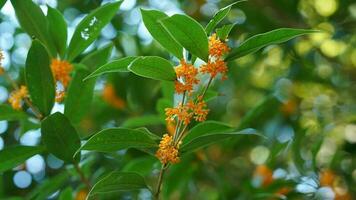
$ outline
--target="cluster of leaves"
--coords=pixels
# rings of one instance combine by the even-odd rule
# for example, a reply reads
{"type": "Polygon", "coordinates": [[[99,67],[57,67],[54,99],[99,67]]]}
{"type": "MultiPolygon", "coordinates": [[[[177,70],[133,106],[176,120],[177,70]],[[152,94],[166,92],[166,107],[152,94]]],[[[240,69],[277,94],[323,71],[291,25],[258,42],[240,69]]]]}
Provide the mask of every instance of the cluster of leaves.
{"type": "MultiPolygon", "coordinates": [[[[174,98],[173,82],[177,79],[174,69],[175,61],[186,58],[193,63],[207,61],[209,55],[208,36],[215,31],[220,39],[226,39],[235,24],[229,24],[216,28],[236,3],[230,5],[219,10],[204,28],[198,21],[184,14],[167,15],[162,11],[141,9],[141,13],[144,24],[154,39],[175,58],[169,60],[159,56],[129,56],[108,61],[109,55],[114,46],[110,45],[86,55],[81,55],[87,47],[97,39],[103,27],[109,23],[118,11],[121,1],[106,4],[96,9],[81,20],[67,47],[67,25],[61,13],[57,10],[48,6],[48,12],[46,17],[38,6],[30,0],[11,0],[22,29],[33,38],[32,44],[27,56],[25,67],[25,77],[32,103],[39,111],[42,117],[34,122],[35,127],[41,127],[41,146],[6,146],[0,153],[0,173],[10,170],[21,164],[33,155],[40,154],[52,154],[65,162],[65,166],[27,195],[31,199],[44,199],[60,189],[60,199],[71,199],[72,187],[65,187],[66,183],[74,184],[76,190],[84,186],[88,191],[87,199],[106,198],[116,198],[114,192],[124,195],[129,191],[136,195],[138,190],[147,189],[150,193],[158,175],[154,173],[158,163],[154,156],[163,130],[148,129],[144,127],[164,123],[164,108],[172,106],[174,98]],[[77,131],[90,110],[97,77],[105,74],[109,74],[124,73],[160,81],[163,96],[157,102],[157,111],[159,115],[146,115],[129,118],[119,127],[113,127],[99,131],[87,137],[79,137],[90,133],[81,134],[77,131]],[[51,113],[55,100],[55,87],[49,61],[54,58],[59,58],[73,63],[75,67],[64,103],[64,112],[51,113]],[[119,161],[118,154],[127,149],[125,162],[119,161]],[[114,166],[118,161],[124,166],[121,170],[114,166]],[[105,156],[99,155],[94,152],[104,152],[105,156]],[[116,161],[108,161],[107,155],[111,158],[116,161]],[[74,173],[75,181],[70,178],[74,173]]],[[[191,127],[180,148],[181,156],[186,158],[171,170],[170,174],[184,173],[188,177],[198,173],[194,162],[195,156],[191,153],[215,143],[228,139],[233,142],[227,144],[228,151],[232,151],[239,143],[235,137],[239,135],[256,135],[255,125],[258,119],[263,119],[267,109],[282,105],[272,94],[244,116],[236,127],[217,121],[208,121],[191,127]]],[[[302,35],[316,32],[312,30],[282,28],[250,37],[235,47],[225,57],[225,62],[232,62],[237,59],[253,53],[267,46],[281,43],[302,35]]],[[[13,110],[10,106],[3,103],[0,107],[0,120],[17,121],[25,122],[34,117],[34,111],[30,109],[26,112],[13,110]]],[[[164,191],[164,197],[170,196],[178,186],[173,175],[168,175],[166,183],[171,185],[164,191]]],[[[219,95],[214,91],[210,91],[209,99],[219,95]]],[[[281,182],[270,187],[276,187],[289,183],[281,182]]],[[[300,142],[297,137],[295,147],[300,142]]],[[[283,147],[276,150],[277,155],[283,147]]],[[[300,159],[300,155],[296,155],[295,159],[300,159]]],[[[251,140],[248,136],[244,140],[251,140]]]]}

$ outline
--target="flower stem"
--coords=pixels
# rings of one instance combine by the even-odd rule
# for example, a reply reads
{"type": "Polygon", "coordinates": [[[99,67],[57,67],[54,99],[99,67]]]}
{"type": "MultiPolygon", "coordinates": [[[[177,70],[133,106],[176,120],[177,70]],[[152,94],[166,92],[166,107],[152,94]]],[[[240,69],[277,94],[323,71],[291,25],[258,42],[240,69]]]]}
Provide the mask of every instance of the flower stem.
{"type": "Polygon", "coordinates": [[[92,190],[91,189],[91,185],[89,181],[85,176],[78,163],[74,163],[74,167],[77,172],[79,175],[82,182],[82,183],[86,185],[88,191],[92,190]]]}
{"type": "Polygon", "coordinates": [[[161,199],[160,198],[160,193],[162,188],[163,178],[165,172],[168,167],[168,164],[164,164],[161,169],[160,172],[158,179],[156,191],[154,197],[157,200],[161,199]]]}

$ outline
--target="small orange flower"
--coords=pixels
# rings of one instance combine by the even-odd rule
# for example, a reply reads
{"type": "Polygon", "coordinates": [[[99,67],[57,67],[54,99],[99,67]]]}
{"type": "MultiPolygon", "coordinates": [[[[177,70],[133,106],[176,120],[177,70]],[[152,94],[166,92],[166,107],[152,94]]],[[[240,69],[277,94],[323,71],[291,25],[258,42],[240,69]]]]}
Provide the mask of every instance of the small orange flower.
{"type": "Polygon", "coordinates": [[[10,96],[8,100],[12,107],[16,110],[20,110],[22,106],[22,100],[28,96],[28,91],[26,86],[21,86],[20,89],[13,91],[10,95],[10,96]]]}
{"type": "Polygon", "coordinates": [[[194,114],[194,119],[199,122],[205,121],[206,119],[207,114],[209,113],[209,109],[206,109],[207,106],[205,101],[202,100],[198,101],[195,105],[193,110],[194,114]]]}
{"type": "Polygon", "coordinates": [[[55,80],[60,82],[63,86],[65,88],[67,87],[71,79],[70,74],[73,68],[71,64],[69,62],[62,60],[64,61],[62,61],[58,59],[52,59],[51,66],[52,72],[55,79],[55,80]]]}
{"type": "Polygon", "coordinates": [[[79,191],[76,195],[75,200],[86,200],[88,192],[87,190],[83,189],[79,191]]]}
{"type": "Polygon", "coordinates": [[[273,173],[271,169],[265,165],[259,165],[255,170],[254,176],[257,176],[261,178],[262,180],[262,184],[263,186],[267,186],[271,184],[273,181],[273,173]]]}
{"type": "Polygon", "coordinates": [[[209,53],[211,56],[220,57],[226,53],[230,50],[228,46],[218,38],[217,37],[215,33],[209,37],[209,53]]]}
{"type": "Polygon", "coordinates": [[[3,75],[5,72],[4,68],[0,66],[0,75],[3,75]]]}
{"type": "Polygon", "coordinates": [[[180,143],[179,142],[177,146],[174,146],[172,136],[168,135],[169,134],[164,134],[160,142],[159,147],[159,148],[156,153],[156,157],[160,160],[162,164],[173,163],[171,164],[177,163],[180,161],[179,154],[179,147],[180,143]]]}
{"type": "Polygon", "coordinates": [[[118,96],[116,94],[114,86],[111,84],[106,84],[103,91],[103,99],[109,104],[115,108],[120,109],[121,109],[125,108],[126,104],[125,101],[118,96]]]}
{"type": "Polygon", "coordinates": [[[336,177],[336,175],[330,170],[325,170],[321,172],[319,176],[320,185],[323,186],[333,186],[333,183],[336,177]]]}
{"type": "Polygon", "coordinates": [[[166,117],[166,121],[169,123],[174,123],[175,118],[176,118],[181,121],[183,121],[184,124],[187,125],[189,124],[193,115],[193,113],[191,113],[189,107],[186,105],[181,104],[183,103],[179,103],[177,107],[173,108],[166,108],[165,111],[166,117]]]}
{"type": "Polygon", "coordinates": [[[175,82],[175,89],[178,94],[183,94],[181,93],[188,92],[190,95],[191,93],[194,85],[199,83],[199,81],[196,77],[198,73],[198,69],[196,68],[191,64],[186,63],[184,60],[181,60],[179,66],[175,67],[175,71],[177,76],[177,80],[175,82]]]}
{"type": "Polygon", "coordinates": [[[202,65],[200,69],[200,72],[204,74],[210,74],[211,78],[215,78],[219,73],[222,75],[222,80],[224,80],[227,78],[226,74],[228,70],[228,68],[226,64],[223,60],[218,59],[214,61],[215,62],[210,61],[207,63],[202,65]]]}

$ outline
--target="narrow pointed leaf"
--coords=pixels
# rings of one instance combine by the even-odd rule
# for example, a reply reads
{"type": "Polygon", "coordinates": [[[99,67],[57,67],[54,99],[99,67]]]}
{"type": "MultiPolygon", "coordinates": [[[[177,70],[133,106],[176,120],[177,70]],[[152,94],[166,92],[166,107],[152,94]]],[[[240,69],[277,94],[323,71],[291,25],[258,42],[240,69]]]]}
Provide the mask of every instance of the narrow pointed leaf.
{"type": "Polygon", "coordinates": [[[196,21],[187,15],[176,14],[168,18],[161,20],[161,21],[164,26],[171,34],[175,39],[177,41],[187,50],[192,54],[200,58],[205,61],[207,61],[209,52],[208,51],[208,39],[205,31],[203,27],[196,21]]]}
{"type": "Polygon", "coordinates": [[[68,49],[67,58],[70,62],[77,57],[81,53],[98,37],[100,33],[102,28],[109,23],[116,13],[122,1],[118,1],[120,2],[108,3],[98,8],[85,17],[78,25],[72,37],[68,49]]]}
{"type": "Polygon", "coordinates": [[[241,2],[245,2],[247,0],[239,0],[241,1],[237,1],[223,8],[222,8],[216,13],[215,14],[211,20],[210,20],[205,29],[206,33],[209,35],[219,23],[220,22],[227,16],[230,11],[232,6],[236,4],[241,2]]]}
{"type": "Polygon", "coordinates": [[[89,70],[91,71],[95,70],[99,67],[107,63],[108,60],[111,54],[113,48],[113,44],[111,42],[110,44],[89,54],[82,59],[81,63],[88,67],[89,70]]]}
{"type": "Polygon", "coordinates": [[[88,140],[79,150],[89,150],[103,152],[113,152],[124,149],[131,148],[147,148],[156,147],[157,145],[156,141],[146,132],[141,130],[137,130],[124,128],[112,128],[104,130],[97,133],[88,140]]]}
{"type": "Polygon", "coordinates": [[[196,150],[210,145],[223,140],[235,137],[241,135],[257,135],[261,136],[253,129],[246,129],[236,132],[225,132],[209,134],[194,138],[194,139],[184,144],[184,142],[181,148],[181,152],[183,153],[187,153],[192,152],[196,150]]]}
{"type": "Polygon", "coordinates": [[[176,79],[176,75],[172,64],[167,60],[157,56],[149,56],[145,57],[140,57],[136,59],[130,64],[129,69],[129,70],[137,75],[144,77],[153,79],[158,80],[174,81],[176,79]]]}
{"type": "Polygon", "coordinates": [[[234,24],[230,24],[228,25],[224,25],[223,27],[216,29],[216,33],[219,39],[223,40],[227,39],[227,38],[229,35],[231,31],[234,26],[234,24]]]}
{"type": "Polygon", "coordinates": [[[272,30],[272,31],[256,35],[248,39],[239,46],[235,48],[229,53],[225,59],[226,61],[230,61],[258,51],[260,49],[269,45],[281,43],[282,43],[301,35],[318,32],[314,30],[298,29],[286,28],[282,28],[280,29],[272,30]]]}
{"type": "Polygon", "coordinates": [[[88,74],[89,76],[89,71],[83,66],[82,68],[78,68],[74,74],[73,78],[68,88],[67,95],[65,101],[65,106],[64,113],[73,124],[78,124],[90,109],[91,103],[92,102],[95,83],[95,79],[91,79],[91,80],[83,82],[83,80],[88,74]]]}
{"type": "Polygon", "coordinates": [[[111,173],[96,183],[91,190],[88,195],[88,200],[94,199],[98,199],[98,195],[119,192],[132,191],[136,191],[142,189],[148,188],[143,177],[140,175],[136,173],[132,172],[122,172],[116,171],[111,173]]]}
{"type": "Polygon", "coordinates": [[[32,0],[10,0],[15,10],[16,15],[19,22],[21,26],[30,36],[35,38],[41,41],[46,47],[49,51],[52,56],[55,56],[55,49],[54,44],[51,39],[49,34],[48,27],[48,23],[46,18],[39,6],[35,4],[32,0]]]}
{"type": "Polygon", "coordinates": [[[137,57],[133,56],[131,57],[127,57],[118,59],[110,62],[100,67],[84,79],[85,80],[99,76],[107,73],[122,72],[129,72],[128,67],[137,57]]]}
{"type": "Polygon", "coordinates": [[[160,11],[156,10],[147,10],[141,9],[142,18],[145,25],[147,29],[155,40],[171,53],[177,57],[177,58],[182,59],[183,57],[183,48],[172,36],[163,26],[159,21],[165,18],[168,18],[168,15],[160,11]]]}
{"type": "Polygon", "coordinates": [[[43,114],[46,116],[49,114],[54,104],[55,96],[55,89],[53,77],[50,67],[50,63],[48,54],[45,48],[38,40],[34,40],[30,49],[27,56],[25,73],[26,81],[30,96],[33,103],[39,110],[43,114]]]}
{"type": "Polygon", "coordinates": [[[19,165],[23,163],[29,158],[44,151],[44,148],[41,146],[14,146],[10,147],[7,147],[4,149],[0,151],[0,173],[18,166],[19,165]]]}
{"type": "MultiPolygon", "coordinates": [[[[78,135],[75,129],[71,124],[67,117],[61,113],[58,112],[51,115],[44,119],[41,125],[42,140],[48,151],[57,157],[67,162],[74,162],[75,160],[73,157],[75,153],[80,146],[80,140],[78,135]]],[[[79,160],[80,155],[76,156],[76,160],[79,160]]]]}
{"type": "Polygon", "coordinates": [[[63,57],[65,53],[67,41],[67,25],[65,20],[62,14],[57,10],[49,6],[46,7],[48,8],[47,15],[49,33],[53,41],[56,48],[58,54],[63,58],[63,57]]]}

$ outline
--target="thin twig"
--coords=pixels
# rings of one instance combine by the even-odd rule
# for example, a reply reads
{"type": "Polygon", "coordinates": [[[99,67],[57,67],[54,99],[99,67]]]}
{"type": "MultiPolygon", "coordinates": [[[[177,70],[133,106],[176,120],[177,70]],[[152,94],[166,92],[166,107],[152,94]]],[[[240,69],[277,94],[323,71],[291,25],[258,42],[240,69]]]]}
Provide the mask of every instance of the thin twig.
{"type": "Polygon", "coordinates": [[[165,172],[168,167],[168,164],[164,164],[161,169],[160,172],[158,179],[158,181],[156,191],[154,196],[156,200],[159,200],[160,198],[160,194],[162,186],[163,181],[163,177],[165,172]]]}
{"type": "Polygon", "coordinates": [[[91,189],[91,185],[89,181],[85,176],[83,172],[79,166],[79,164],[77,163],[74,164],[75,169],[78,173],[80,176],[80,178],[83,184],[84,183],[86,186],[88,191],[92,190],[91,189]]]}

